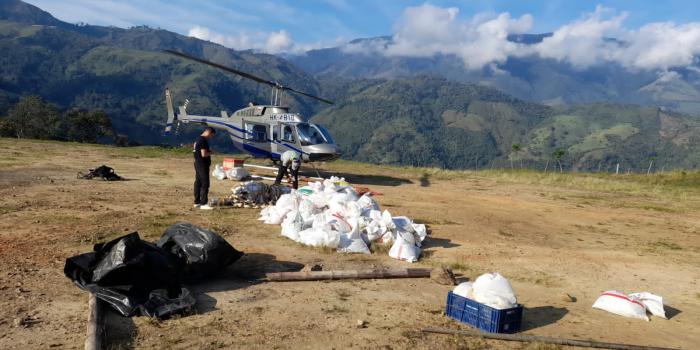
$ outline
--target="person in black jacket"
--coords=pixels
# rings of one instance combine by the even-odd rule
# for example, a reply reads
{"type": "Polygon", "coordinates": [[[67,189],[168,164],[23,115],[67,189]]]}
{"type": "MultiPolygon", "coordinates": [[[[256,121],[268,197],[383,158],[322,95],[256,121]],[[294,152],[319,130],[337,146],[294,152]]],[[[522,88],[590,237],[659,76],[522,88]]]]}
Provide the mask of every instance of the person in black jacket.
{"type": "Polygon", "coordinates": [[[195,175],[194,190],[194,207],[207,210],[213,208],[208,205],[209,177],[209,170],[211,163],[211,156],[212,152],[209,145],[208,140],[216,133],[215,129],[207,126],[198,139],[194,142],[193,147],[195,175]]]}

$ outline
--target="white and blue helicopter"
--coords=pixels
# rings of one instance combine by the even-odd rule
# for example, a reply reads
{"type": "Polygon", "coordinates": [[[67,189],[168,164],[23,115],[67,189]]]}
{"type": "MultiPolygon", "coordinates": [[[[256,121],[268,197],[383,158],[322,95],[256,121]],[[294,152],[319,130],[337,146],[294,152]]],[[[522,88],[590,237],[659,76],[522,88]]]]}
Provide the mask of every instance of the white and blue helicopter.
{"type": "Polygon", "coordinates": [[[304,162],[314,162],[331,161],[339,158],[342,154],[327,129],[320,125],[311,123],[304,117],[297,113],[290,113],[288,107],[279,105],[281,94],[287,91],[303,95],[330,104],[334,102],[284,86],[276,82],[265,80],[254,75],[188,55],[172,50],[164,51],[176,56],[212,66],[243,77],[272,87],[270,105],[253,105],[240,109],[229,115],[226,111],[222,111],[219,117],[209,116],[191,115],[187,113],[188,99],[175,113],[170,92],[166,87],[165,91],[167,114],[167,121],[165,129],[165,135],[171,134],[174,123],[197,123],[226,131],[237,149],[256,158],[267,158],[277,162],[286,150],[293,150],[300,153],[304,162]]]}

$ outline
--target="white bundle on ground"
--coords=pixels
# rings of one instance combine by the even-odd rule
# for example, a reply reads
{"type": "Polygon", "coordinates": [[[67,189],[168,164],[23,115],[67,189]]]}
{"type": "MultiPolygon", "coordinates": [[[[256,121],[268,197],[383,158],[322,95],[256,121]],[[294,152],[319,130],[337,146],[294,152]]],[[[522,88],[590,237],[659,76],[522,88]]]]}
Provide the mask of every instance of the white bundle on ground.
{"type": "Polygon", "coordinates": [[[505,309],[512,308],[517,306],[517,299],[514,291],[511,285],[507,279],[498,273],[487,273],[478,277],[474,282],[472,288],[474,299],[478,302],[492,307],[498,309],[505,309]]]}
{"type": "Polygon", "coordinates": [[[246,169],[242,167],[235,167],[231,168],[227,171],[225,173],[226,178],[239,181],[246,179],[250,177],[250,174],[247,169],[246,169]]]}
{"type": "Polygon", "coordinates": [[[648,292],[633,293],[626,295],[622,292],[614,290],[603,292],[594,303],[592,307],[613,313],[621,316],[640,319],[648,321],[647,311],[656,316],[666,319],[662,297],[648,292]]]}
{"type": "Polygon", "coordinates": [[[381,212],[379,206],[369,194],[360,195],[342,178],[332,177],[321,182],[310,183],[296,191],[281,196],[275,205],[262,209],[260,219],[267,224],[281,224],[283,236],[306,245],[336,248],[339,252],[371,254],[369,247],[373,244],[393,244],[388,255],[397,259],[413,262],[417,261],[421,251],[420,247],[427,234],[425,225],[415,223],[407,217],[392,217],[388,211],[381,212]]]}
{"type": "Polygon", "coordinates": [[[213,170],[212,172],[212,176],[217,179],[220,180],[222,180],[226,178],[226,173],[221,165],[217,164],[213,170]]]}

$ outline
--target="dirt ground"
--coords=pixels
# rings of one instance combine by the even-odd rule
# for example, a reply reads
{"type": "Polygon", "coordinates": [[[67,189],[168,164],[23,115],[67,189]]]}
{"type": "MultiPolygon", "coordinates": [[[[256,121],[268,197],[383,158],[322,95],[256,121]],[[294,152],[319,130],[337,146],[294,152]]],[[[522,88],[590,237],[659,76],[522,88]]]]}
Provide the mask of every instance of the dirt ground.
{"type": "MultiPolygon", "coordinates": [[[[419,263],[412,264],[393,260],[384,253],[369,255],[345,254],[302,246],[279,235],[280,228],[257,222],[259,209],[222,209],[207,211],[191,209],[192,160],[187,153],[140,148],[120,148],[62,143],[0,139],[0,349],[82,348],[87,318],[87,294],[73,285],[61,272],[66,258],[92,249],[92,245],[137,230],[144,239],[156,240],[167,225],[186,220],[218,232],[247,256],[213,279],[190,287],[197,297],[196,314],[160,321],[142,317],[128,319],[110,315],[108,337],[110,348],[369,348],[560,349],[556,346],[502,342],[420,333],[422,327],[469,328],[442,315],[448,287],[425,279],[258,283],[255,278],[268,271],[299,270],[304,264],[321,263],[325,269],[349,269],[361,267],[452,267],[462,280],[475,278],[481,273],[497,271],[509,278],[525,308],[523,334],[695,349],[700,342],[700,189],[635,184],[611,179],[577,179],[568,185],[547,176],[469,172],[445,174],[341,162],[325,165],[322,169],[346,174],[350,181],[383,194],[376,197],[382,208],[427,224],[431,232],[419,263]],[[650,322],[625,318],[590,308],[598,294],[611,288],[628,292],[649,291],[664,297],[670,319],[652,318],[650,322]],[[108,182],[76,179],[76,172],[103,164],[111,166],[130,181],[108,182]],[[576,297],[576,303],[565,300],[566,293],[576,297]],[[357,328],[358,319],[366,322],[366,328],[357,328]]],[[[212,180],[212,198],[227,194],[236,182],[212,180]]]]}

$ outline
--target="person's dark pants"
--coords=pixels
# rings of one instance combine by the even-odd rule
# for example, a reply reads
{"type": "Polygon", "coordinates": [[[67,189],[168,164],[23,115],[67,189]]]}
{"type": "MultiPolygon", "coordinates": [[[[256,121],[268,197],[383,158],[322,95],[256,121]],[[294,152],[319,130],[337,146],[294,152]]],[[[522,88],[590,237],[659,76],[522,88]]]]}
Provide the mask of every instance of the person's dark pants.
{"type": "MultiPolygon", "coordinates": [[[[282,178],[286,175],[288,170],[286,166],[282,165],[280,165],[277,176],[275,182],[278,186],[281,182],[282,178]]],[[[290,174],[293,178],[293,187],[294,189],[298,189],[298,173],[299,169],[295,169],[290,169],[290,174]]]]}
{"type": "Polygon", "coordinates": [[[210,164],[204,163],[196,162],[194,163],[195,171],[194,194],[194,204],[199,204],[204,205],[208,204],[208,193],[210,184],[209,179],[209,170],[210,164]]]}

